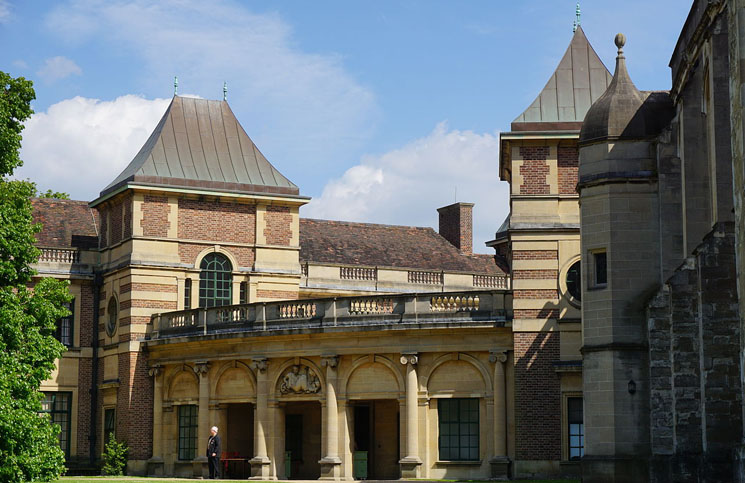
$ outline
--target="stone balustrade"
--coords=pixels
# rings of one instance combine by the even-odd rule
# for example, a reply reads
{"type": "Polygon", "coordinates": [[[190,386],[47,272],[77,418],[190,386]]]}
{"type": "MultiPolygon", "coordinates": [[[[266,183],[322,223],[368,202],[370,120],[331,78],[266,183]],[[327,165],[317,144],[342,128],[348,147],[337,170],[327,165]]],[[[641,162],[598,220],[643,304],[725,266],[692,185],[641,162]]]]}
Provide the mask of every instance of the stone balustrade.
{"type": "Polygon", "coordinates": [[[80,262],[80,253],[78,249],[74,248],[57,248],[39,247],[41,253],[39,258],[39,262],[64,263],[71,264],[80,262]]]}
{"type": "Polygon", "coordinates": [[[164,339],[176,337],[247,332],[259,333],[317,330],[361,330],[394,328],[409,325],[415,328],[434,327],[453,324],[503,326],[512,319],[511,306],[511,293],[503,290],[416,294],[329,298],[258,303],[176,311],[153,315],[153,339],[164,339]]]}

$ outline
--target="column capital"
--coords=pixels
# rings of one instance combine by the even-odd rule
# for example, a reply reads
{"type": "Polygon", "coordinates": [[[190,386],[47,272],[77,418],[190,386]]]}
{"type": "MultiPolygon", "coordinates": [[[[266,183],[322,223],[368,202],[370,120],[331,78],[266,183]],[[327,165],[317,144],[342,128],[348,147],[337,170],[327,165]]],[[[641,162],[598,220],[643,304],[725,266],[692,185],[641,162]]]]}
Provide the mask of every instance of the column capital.
{"type": "Polygon", "coordinates": [[[507,354],[507,350],[496,349],[494,350],[490,350],[489,358],[489,362],[494,363],[498,362],[502,363],[506,362],[508,357],[507,354]]]}
{"type": "Polygon", "coordinates": [[[411,364],[412,365],[416,365],[418,362],[418,354],[415,352],[410,352],[406,353],[402,353],[401,357],[400,358],[400,363],[403,365],[411,364]]]}
{"type": "Polygon", "coordinates": [[[209,362],[207,361],[198,361],[194,363],[194,371],[197,375],[202,376],[206,376],[209,370],[210,366],[209,362]]]}
{"type": "Polygon", "coordinates": [[[262,374],[266,373],[268,365],[268,361],[267,358],[262,357],[252,358],[252,368],[262,374]]]}
{"type": "Polygon", "coordinates": [[[337,355],[328,355],[326,356],[322,356],[321,359],[321,363],[322,367],[336,368],[338,364],[339,358],[337,355]]]}
{"type": "Polygon", "coordinates": [[[149,376],[155,378],[159,377],[163,372],[163,366],[159,364],[157,364],[149,367],[148,372],[149,376]]]}

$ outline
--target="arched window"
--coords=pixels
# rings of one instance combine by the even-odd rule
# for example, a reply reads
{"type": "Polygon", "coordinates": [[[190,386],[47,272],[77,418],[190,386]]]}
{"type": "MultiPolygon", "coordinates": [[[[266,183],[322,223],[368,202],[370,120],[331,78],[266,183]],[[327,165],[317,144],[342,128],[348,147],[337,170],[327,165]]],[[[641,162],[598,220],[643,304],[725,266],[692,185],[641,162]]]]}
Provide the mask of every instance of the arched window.
{"type": "Polygon", "coordinates": [[[199,307],[212,307],[232,304],[231,288],[232,284],[232,266],[229,260],[223,255],[219,253],[210,253],[203,258],[200,266],[199,307]]]}

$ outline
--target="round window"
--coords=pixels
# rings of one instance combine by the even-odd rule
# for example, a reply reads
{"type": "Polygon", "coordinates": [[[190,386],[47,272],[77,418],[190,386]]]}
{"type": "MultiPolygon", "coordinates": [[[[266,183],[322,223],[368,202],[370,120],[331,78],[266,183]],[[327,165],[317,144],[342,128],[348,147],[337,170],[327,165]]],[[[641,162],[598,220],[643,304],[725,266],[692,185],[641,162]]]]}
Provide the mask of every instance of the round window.
{"type": "Polygon", "coordinates": [[[112,296],[108,304],[107,309],[107,313],[108,317],[106,325],[106,332],[110,338],[112,337],[116,331],[118,319],[118,304],[116,298],[112,296]]]}
{"type": "Polygon", "coordinates": [[[565,280],[566,288],[569,295],[579,303],[581,300],[581,262],[577,261],[567,270],[565,280]]]}

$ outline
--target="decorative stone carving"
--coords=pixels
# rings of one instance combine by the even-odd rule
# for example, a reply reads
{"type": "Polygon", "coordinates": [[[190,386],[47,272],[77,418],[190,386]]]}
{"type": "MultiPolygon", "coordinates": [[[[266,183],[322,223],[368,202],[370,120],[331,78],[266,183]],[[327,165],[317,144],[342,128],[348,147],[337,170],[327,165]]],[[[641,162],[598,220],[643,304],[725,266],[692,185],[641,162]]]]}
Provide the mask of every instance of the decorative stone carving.
{"type": "Polygon", "coordinates": [[[402,354],[400,358],[400,362],[402,365],[406,365],[410,363],[410,364],[415,365],[418,363],[418,355],[416,354],[402,354]]]}
{"type": "Polygon", "coordinates": [[[338,363],[338,356],[323,356],[321,359],[321,364],[323,367],[327,367],[333,368],[337,367],[338,363]]]}
{"type": "Polygon", "coordinates": [[[266,373],[267,369],[267,359],[265,358],[255,358],[257,359],[253,359],[252,366],[255,370],[262,374],[266,373]]]}
{"type": "Polygon", "coordinates": [[[491,352],[490,350],[489,361],[492,363],[496,363],[497,361],[501,363],[505,363],[507,360],[507,351],[493,350],[491,352]]]}
{"type": "Polygon", "coordinates": [[[280,390],[280,394],[311,394],[320,392],[321,384],[319,378],[310,368],[304,365],[294,365],[289,369],[281,379],[280,390]]]}
{"type": "Polygon", "coordinates": [[[196,362],[194,366],[194,372],[199,376],[206,376],[209,370],[209,363],[204,361],[199,361],[201,362],[196,362]]]}
{"type": "Polygon", "coordinates": [[[163,367],[160,365],[155,365],[150,367],[148,372],[151,377],[157,378],[163,371],[163,367]]]}

